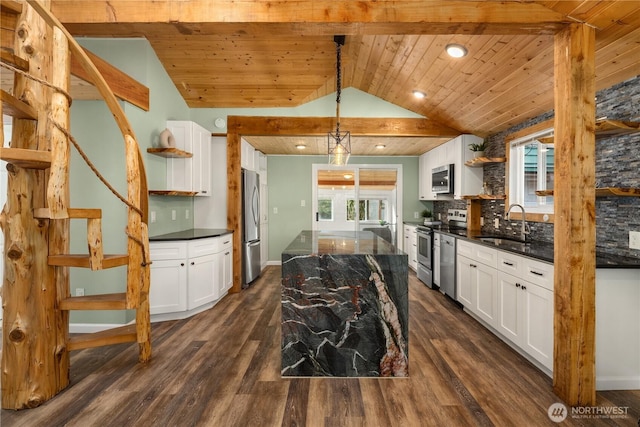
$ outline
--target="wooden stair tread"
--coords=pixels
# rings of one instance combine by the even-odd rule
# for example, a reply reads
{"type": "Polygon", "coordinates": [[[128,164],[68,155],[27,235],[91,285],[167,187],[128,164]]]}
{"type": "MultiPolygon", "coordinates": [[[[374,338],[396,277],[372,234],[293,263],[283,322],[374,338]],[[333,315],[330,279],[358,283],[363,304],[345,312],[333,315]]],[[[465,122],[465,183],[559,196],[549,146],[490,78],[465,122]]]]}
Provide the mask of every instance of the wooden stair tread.
{"type": "Polygon", "coordinates": [[[0,147],[0,159],[19,167],[27,169],[46,169],[51,167],[51,152],[49,151],[35,150],[15,148],[0,147]]]}
{"type": "Polygon", "coordinates": [[[22,71],[29,71],[29,62],[26,60],[4,49],[0,49],[0,61],[6,64],[9,64],[22,71]]]}
{"type": "MultiPolygon", "coordinates": [[[[83,208],[68,208],[67,211],[69,219],[100,219],[102,213],[101,209],[83,208]]],[[[50,219],[51,217],[50,212],[48,208],[39,208],[34,210],[34,217],[42,219],[50,219]]]]}
{"type": "Polygon", "coordinates": [[[37,112],[34,108],[15,97],[4,90],[0,90],[0,97],[2,101],[3,107],[3,114],[11,116],[15,118],[37,120],[38,116],[37,112]]]}
{"type": "MultiPolygon", "coordinates": [[[[54,266],[76,267],[85,268],[90,268],[90,256],[86,254],[63,254],[59,255],[52,255],[48,256],[48,264],[54,266]]],[[[102,263],[102,268],[104,269],[127,265],[130,257],[126,254],[110,254],[104,256],[102,263]]]]}
{"type": "Polygon", "coordinates": [[[112,293],[110,294],[88,295],[89,296],[71,297],[67,298],[60,301],[60,310],[122,310],[126,309],[126,293],[112,293]]]}
{"type": "Polygon", "coordinates": [[[93,333],[73,335],[69,337],[68,348],[69,351],[103,346],[129,342],[136,342],[137,338],[136,329],[136,324],[133,324],[93,333]]]}
{"type": "Polygon", "coordinates": [[[2,10],[2,12],[8,13],[16,15],[20,14],[22,11],[22,7],[23,7],[21,3],[13,0],[1,0],[0,3],[0,10],[2,10]]]}

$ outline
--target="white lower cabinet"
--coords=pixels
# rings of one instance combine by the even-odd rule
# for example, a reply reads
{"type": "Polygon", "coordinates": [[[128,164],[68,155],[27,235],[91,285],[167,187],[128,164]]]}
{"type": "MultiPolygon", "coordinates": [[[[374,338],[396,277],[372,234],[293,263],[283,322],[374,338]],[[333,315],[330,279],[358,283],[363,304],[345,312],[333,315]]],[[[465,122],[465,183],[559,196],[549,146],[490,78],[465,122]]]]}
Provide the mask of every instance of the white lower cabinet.
{"type": "Polygon", "coordinates": [[[404,224],[404,242],[403,249],[408,255],[408,266],[417,272],[417,231],[416,226],[404,224]]]}
{"type": "Polygon", "coordinates": [[[488,266],[476,260],[468,258],[464,256],[458,255],[457,260],[457,267],[458,275],[457,280],[457,300],[464,305],[466,309],[470,311],[489,325],[495,327],[497,320],[497,271],[494,267],[488,266]]]}
{"type": "Polygon", "coordinates": [[[458,238],[457,275],[457,298],[467,311],[497,333],[504,340],[510,343],[551,372],[553,367],[553,265],[548,263],[491,248],[458,238]]]}
{"type": "Polygon", "coordinates": [[[551,371],[553,368],[553,292],[549,290],[504,272],[500,271],[498,275],[498,318],[497,331],[551,371]]]}
{"type": "Polygon", "coordinates": [[[438,286],[440,285],[440,240],[441,236],[440,233],[434,232],[433,259],[433,283],[438,286]]]}
{"type": "Polygon", "coordinates": [[[150,309],[151,315],[164,315],[159,320],[167,320],[171,318],[183,318],[210,307],[230,289],[233,283],[232,274],[232,239],[230,234],[224,236],[191,240],[165,241],[150,241],[151,264],[150,309]]]}

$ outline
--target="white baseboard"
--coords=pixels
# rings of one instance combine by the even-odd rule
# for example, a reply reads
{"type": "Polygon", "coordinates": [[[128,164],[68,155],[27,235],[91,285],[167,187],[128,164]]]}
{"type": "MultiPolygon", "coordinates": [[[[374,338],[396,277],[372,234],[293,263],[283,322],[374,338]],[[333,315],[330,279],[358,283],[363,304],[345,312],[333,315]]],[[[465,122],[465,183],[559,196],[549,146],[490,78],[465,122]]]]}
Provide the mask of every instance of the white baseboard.
{"type": "Polygon", "coordinates": [[[281,265],[281,261],[267,261],[266,265],[271,266],[279,266],[281,265]]]}
{"type": "Polygon", "coordinates": [[[640,389],[640,376],[604,376],[598,377],[596,374],[596,390],[600,391],[611,390],[636,390],[640,389]]]}

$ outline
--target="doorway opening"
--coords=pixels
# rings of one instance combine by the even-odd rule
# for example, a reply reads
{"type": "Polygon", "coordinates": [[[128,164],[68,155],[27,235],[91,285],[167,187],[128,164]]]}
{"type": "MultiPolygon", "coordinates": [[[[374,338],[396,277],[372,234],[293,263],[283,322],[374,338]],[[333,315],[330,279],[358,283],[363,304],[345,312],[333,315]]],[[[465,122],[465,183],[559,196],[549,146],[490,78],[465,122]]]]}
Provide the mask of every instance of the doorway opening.
{"type": "Polygon", "coordinates": [[[314,231],[371,231],[394,245],[400,241],[399,230],[397,225],[402,215],[402,165],[398,164],[383,165],[357,164],[338,166],[323,164],[314,164],[312,168],[313,178],[313,192],[312,222],[314,231]]]}

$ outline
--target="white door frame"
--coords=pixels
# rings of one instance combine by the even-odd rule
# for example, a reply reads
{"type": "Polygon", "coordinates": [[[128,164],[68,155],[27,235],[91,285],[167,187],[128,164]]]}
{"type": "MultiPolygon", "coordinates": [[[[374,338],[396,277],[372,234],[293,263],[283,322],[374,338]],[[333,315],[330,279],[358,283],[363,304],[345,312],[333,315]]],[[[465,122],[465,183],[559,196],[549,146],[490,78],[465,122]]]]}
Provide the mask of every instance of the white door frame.
{"type": "MultiPolygon", "coordinates": [[[[400,245],[402,241],[402,227],[401,227],[403,215],[403,171],[402,164],[352,164],[340,166],[325,164],[312,164],[312,230],[317,231],[318,227],[315,215],[318,210],[317,201],[318,190],[317,185],[317,177],[319,169],[346,170],[353,170],[355,183],[355,194],[356,200],[359,200],[359,173],[361,169],[395,169],[397,173],[396,190],[396,214],[391,223],[395,225],[396,241],[396,246],[400,245]]],[[[359,229],[359,213],[356,211],[355,230],[359,229]]],[[[360,207],[356,202],[356,210],[360,207]]]]}

